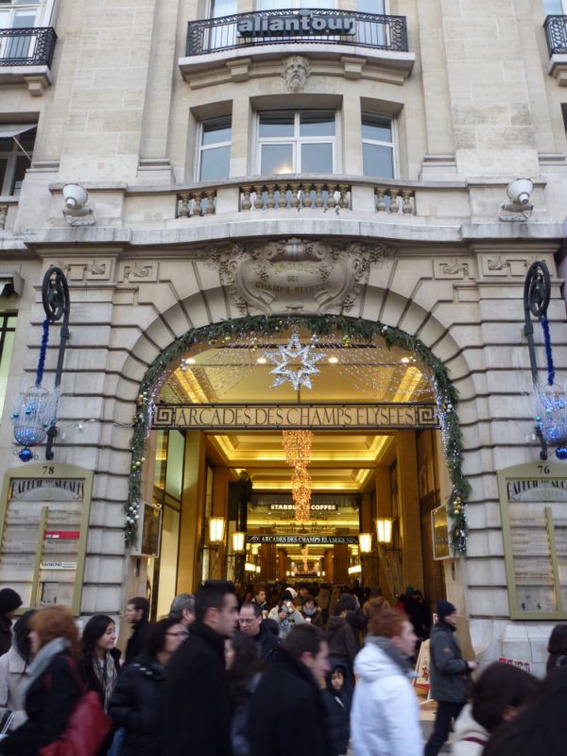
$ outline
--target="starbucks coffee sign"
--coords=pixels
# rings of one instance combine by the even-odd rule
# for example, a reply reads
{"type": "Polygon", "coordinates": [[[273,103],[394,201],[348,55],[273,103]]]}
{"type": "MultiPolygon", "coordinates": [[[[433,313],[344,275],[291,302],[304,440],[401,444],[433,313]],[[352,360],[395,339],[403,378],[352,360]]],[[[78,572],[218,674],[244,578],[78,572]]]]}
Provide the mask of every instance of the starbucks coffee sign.
{"type": "Polygon", "coordinates": [[[240,18],[237,23],[237,34],[241,37],[278,36],[339,35],[343,36],[354,35],[356,31],[356,22],[354,17],[350,16],[328,15],[320,15],[307,11],[291,15],[275,15],[265,16],[257,15],[250,17],[240,18]]]}

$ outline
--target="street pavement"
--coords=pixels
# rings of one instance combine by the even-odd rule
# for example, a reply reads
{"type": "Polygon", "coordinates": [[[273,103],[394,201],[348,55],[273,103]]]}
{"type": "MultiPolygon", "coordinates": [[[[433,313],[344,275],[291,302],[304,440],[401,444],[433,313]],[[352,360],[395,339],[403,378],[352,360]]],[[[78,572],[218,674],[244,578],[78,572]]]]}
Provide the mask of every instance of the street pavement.
{"type": "MultiPolygon", "coordinates": [[[[436,704],[433,700],[425,701],[420,698],[420,720],[424,737],[424,741],[426,742],[432,732],[436,708],[436,704]]],[[[451,752],[450,743],[452,736],[449,741],[439,753],[442,754],[450,754],[451,752]]]]}

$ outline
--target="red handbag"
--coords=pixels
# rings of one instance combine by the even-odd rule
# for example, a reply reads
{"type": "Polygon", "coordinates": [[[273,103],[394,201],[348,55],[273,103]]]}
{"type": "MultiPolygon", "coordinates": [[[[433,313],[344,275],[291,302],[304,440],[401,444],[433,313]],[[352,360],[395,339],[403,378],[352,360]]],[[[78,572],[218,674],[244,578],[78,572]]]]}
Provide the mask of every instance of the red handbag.
{"type": "Polygon", "coordinates": [[[87,691],[84,683],[79,674],[76,664],[70,657],[66,657],[73,671],[74,677],[83,692],[70,717],[66,729],[60,738],[39,750],[40,756],[96,756],[111,727],[110,717],[104,712],[99,696],[95,691],[87,691]]]}

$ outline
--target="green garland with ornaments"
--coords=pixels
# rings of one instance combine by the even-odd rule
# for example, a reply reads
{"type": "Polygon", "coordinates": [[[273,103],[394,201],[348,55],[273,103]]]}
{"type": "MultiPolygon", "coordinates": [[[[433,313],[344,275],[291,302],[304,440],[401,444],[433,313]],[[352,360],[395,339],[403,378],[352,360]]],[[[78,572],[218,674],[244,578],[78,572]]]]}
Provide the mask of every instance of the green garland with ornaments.
{"type": "Polygon", "coordinates": [[[381,323],[340,316],[306,317],[275,317],[255,316],[218,323],[189,331],[170,345],[150,366],[140,385],[131,446],[132,453],[128,500],[125,506],[125,542],[128,547],[136,543],[141,497],[141,474],[147,438],[151,428],[152,397],[161,384],[169,366],[197,344],[223,345],[240,336],[267,337],[292,328],[302,328],[317,336],[341,334],[343,346],[348,347],[353,340],[370,342],[376,336],[383,337],[388,347],[395,346],[414,354],[431,371],[441,425],[446,462],[452,485],[452,490],[447,502],[447,510],[451,518],[450,539],[451,547],[456,554],[465,554],[467,543],[466,501],[470,493],[470,486],[462,471],[462,436],[457,412],[458,392],[451,383],[446,366],[419,339],[400,330],[381,323]]]}

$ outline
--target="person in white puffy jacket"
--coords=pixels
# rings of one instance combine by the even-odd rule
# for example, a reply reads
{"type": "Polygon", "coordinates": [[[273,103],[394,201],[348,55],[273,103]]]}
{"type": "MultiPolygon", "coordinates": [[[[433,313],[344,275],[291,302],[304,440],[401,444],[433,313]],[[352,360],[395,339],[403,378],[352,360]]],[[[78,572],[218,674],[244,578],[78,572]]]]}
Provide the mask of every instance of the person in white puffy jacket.
{"type": "Polygon", "coordinates": [[[374,613],[369,620],[369,633],[365,639],[365,645],[355,658],[354,669],[359,679],[355,689],[351,717],[352,748],[354,756],[422,756],[424,746],[419,720],[418,700],[411,682],[414,675],[411,659],[417,640],[413,627],[406,615],[396,609],[384,609],[374,613]]]}

